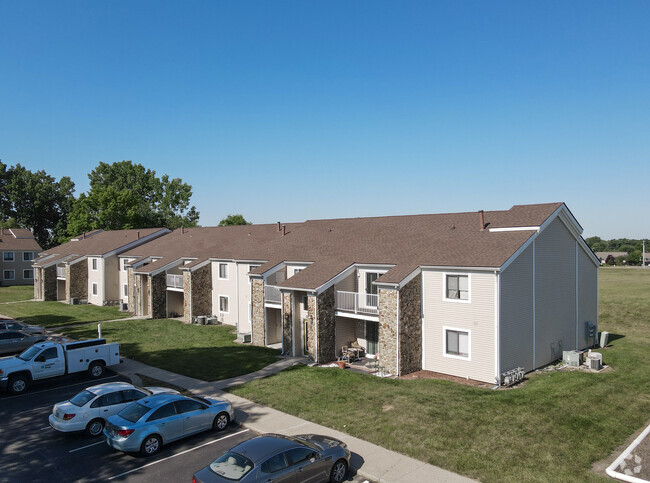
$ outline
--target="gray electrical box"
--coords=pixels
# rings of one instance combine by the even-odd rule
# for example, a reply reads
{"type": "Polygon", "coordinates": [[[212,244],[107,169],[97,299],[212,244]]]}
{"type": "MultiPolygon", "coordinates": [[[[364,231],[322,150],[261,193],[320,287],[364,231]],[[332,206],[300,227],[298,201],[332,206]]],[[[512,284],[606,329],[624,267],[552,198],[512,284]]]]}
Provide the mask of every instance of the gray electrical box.
{"type": "Polygon", "coordinates": [[[607,346],[609,338],[609,332],[605,331],[602,331],[600,337],[600,347],[602,348],[607,346]]]}

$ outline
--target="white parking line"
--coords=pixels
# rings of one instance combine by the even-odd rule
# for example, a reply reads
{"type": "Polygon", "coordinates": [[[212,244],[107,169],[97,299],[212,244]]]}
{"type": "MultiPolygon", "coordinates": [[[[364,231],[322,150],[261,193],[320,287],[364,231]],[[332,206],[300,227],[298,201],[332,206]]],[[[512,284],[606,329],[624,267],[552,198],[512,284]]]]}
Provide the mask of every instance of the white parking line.
{"type": "Polygon", "coordinates": [[[49,429],[51,429],[50,426],[48,426],[46,427],[40,428],[39,431],[43,431],[49,429]]]}
{"type": "Polygon", "coordinates": [[[55,387],[55,388],[46,389],[38,391],[32,391],[25,394],[10,396],[3,398],[3,400],[21,397],[27,396],[31,396],[35,394],[56,390],[60,390],[69,387],[86,384],[90,383],[90,385],[98,384],[106,381],[110,379],[114,379],[120,377],[119,375],[115,375],[102,379],[90,381],[84,381],[64,386],[55,387]]]}
{"type": "Polygon", "coordinates": [[[170,459],[187,453],[203,447],[226,439],[243,433],[249,431],[249,429],[243,430],[203,444],[170,456],[128,471],[109,478],[107,479],[110,480],[116,479],[118,478],[134,472],[170,459]]]}
{"type": "Polygon", "coordinates": [[[104,443],[104,442],[103,438],[102,440],[95,443],[90,444],[82,447],[71,450],[69,450],[69,453],[71,453],[85,449],[100,444],[104,443]]]}

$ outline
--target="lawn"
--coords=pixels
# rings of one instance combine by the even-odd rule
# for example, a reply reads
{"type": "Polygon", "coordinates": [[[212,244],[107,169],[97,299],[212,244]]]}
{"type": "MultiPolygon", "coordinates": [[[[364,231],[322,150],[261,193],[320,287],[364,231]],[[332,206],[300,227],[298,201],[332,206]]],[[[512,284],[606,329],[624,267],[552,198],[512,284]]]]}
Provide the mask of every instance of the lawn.
{"type": "Polygon", "coordinates": [[[341,431],[415,458],[482,481],[600,481],[605,479],[590,471],[592,463],[604,458],[647,422],[650,410],[650,271],[614,268],[600,270],[600,329],[612,332],[611,347],[603,350],[605,363],[614,369],[605,373],[560,372],[531,374],[526,384],[516,389],[494,391],[434,380],[390,380],[333,369],[299,366],[270,377],[231,389],[235,394],[341,431]]]}
{"type": "Polygon", "coordinates": [[[34,294],[34,289],[33,285],[15,285],[17,286],[0,287],[0,303],[31,300],[34,294]]]}
{"type": "MultiPolygon", "coordinates": [[[[235,328],[231,326],[206,326],[190,325],[174,320],[160,319],[158,320],[133,320],[112,322],[102,326],[102,336],[111,342],[115,341],[120,343],[121,355],[160,368],[207,381],[216,381],[256,371],[277,360],[278,350],[235,343],[235,328]]],[[[64,330],[65,335],[78,339],[97,337],[97,330],[95,325],[72,327],[64,330]]]]}
{"type": "Polygon", "coordinates": [[[57,302],[22,302],[9,304],[0,305],[0,313],[4,315],[48,328],[53,328],[60,326],[123,318],[131,315],[124,312],[120,312],[117,307],[108,307],[89,305],[70,305],[57,302]]]}

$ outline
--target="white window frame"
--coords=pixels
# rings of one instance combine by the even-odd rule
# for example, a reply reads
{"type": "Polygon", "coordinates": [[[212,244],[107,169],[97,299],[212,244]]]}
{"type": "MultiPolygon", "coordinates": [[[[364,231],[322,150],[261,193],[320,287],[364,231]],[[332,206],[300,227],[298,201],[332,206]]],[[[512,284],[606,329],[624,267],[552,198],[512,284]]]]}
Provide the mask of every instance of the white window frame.
{"type": "Polygon", "coordinates": [[[15,253],[12,251],[4,251],[3,254],[3,262],[7,263],[11,263],[15,261],[15,253]],[[10,254],[11,254],[11,258],[9,260],[6,256],[10,254]]]}
{"type": "Polygon", "coordinates": [[[33,269],[23,269],[23,279],[26,280],[33,280],[34,278],[34,274],[33,269]],[[25,275],[26,272],[31,272],[31,277],[25,275]]]}
{"type": "Polygon", "coordinates": [[[229,300],[229,296],[219,294],[218,299],[218,309],[219,313],[225,314],[229,314],[230,303],[229,300]],[[222,298],[226,300],[227,307],[226,311],[221,310],[221,300],[222,298]]]}
{"type": "Polygon", "coordinates": [[[34,252],[23,252],[23,261],[25,262],[29,261],[33,261],[34,257],[34,252]],[[29,257],[27,258],[24,257],[27,255],[29,255],[29,257]]]}
{"type": "Polygon", "coordinates": [[[461,360],[466,361],[471,361],[471,330],[469,329],[455,327],[443,326],[442,329],[442,338],[443,342],[442,346],[442,353],[443,357],[461,360]],[[467,357],[459,355],[449,354],[447,352],[447,331],[452,331],[466,333],[468,336],[468,355],[467,357]]]}
{"type": "Polygon", "coordinates": [[[472,292],[471,288],[472,286],[471,273],[461,272],[443,272],[442,295],[442,300],[446,302],[461,303],[467,304],[471,303],[471,298],[472,292]],[[452,298],[447,298],[447,282],[448,276],[467,276],[468,290],[468,296],[467,300],[458,299],[452,298]]]}
{"type": "Polygon", "coordinates": [[[98,269],[98,259],[96,258],[91,258],[91,268],[93,271],[97,271],[98,269]]]}
{"type": "Polygon", "coordinates": [[[228,263],[219,262],[218,265],[218,279],[221,280],[229,280],[229,268],[228,263]],[[225,277],[221,276],[221,266],[225,267],[225,277]]]}
{"type": "Polygon", "coordinates": [[[92,294],[93,296],[97,296],[98,294],[98,284],[94,282],[92,284],[92,294]]]}
{"type": "Polygon", "coordinates": [[[128,297],[128,284],[123,284],[123,295],[124,297],[128,297]]]}
{"type": "Polygon", "coordinates": [[[6,269],[4,270],[3,271],[3,280],[7,280],[7,281],[11,280],[15,280],[15,270],[11,269],[6,269]],[[5,274],[7,273],[9,272],[11,273],[11,277],[6,277],[5,274]]]}

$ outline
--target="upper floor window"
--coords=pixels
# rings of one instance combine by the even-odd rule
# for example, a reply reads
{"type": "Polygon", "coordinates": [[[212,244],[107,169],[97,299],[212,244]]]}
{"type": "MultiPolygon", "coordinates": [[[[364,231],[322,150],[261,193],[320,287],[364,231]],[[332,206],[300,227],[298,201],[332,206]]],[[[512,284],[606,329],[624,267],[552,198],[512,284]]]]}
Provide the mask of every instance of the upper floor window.
{"type": "Polygon", "coordinates": [[[23,261],[32,261],[34,258],[34,253],[32,252],[23,252],[23,261]]]}
{"type": "Polygon", "coordinates": [[[469,301],[469,275],[453,275],[447,274],[445,282],[445,298],[448,300],[452,300],[469,301]]]}
{"type": "Polygon", "coordinates": [[[91,264],[92,262],[92,270],[96,271],[98,268],[98,262],[96,258],[93,258],[91,264]]]}
{"type": "Polygon", "coordinates": [[[228,264],[226,263],[219,263],[219,279],[226,280],[228,279],[228,264]]]}
{"type": "Polygon", "coordinates": [[[6,262],[13,262],[14,260],[14,252],[9,252],[5,251],[4,253],[3,251],[3,261],[6,262]]]}

